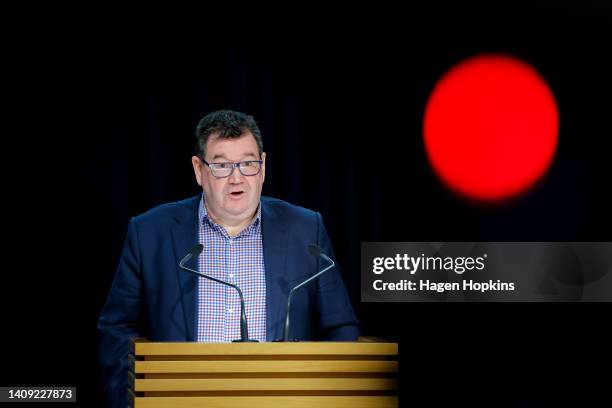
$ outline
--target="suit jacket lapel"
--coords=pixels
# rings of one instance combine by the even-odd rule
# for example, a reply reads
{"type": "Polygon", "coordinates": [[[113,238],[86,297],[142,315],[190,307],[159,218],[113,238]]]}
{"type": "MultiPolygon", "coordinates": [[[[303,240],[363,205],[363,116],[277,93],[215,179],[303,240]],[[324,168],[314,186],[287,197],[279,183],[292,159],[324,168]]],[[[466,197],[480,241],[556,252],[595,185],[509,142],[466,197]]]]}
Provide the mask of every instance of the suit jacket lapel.
{"type": "MultiPolygon", "coordinates": [[[[183,215],[175,218],[177,223],[172,229],[175,262],[184,317],[186,334],[186,341],[196,341],[196,320],[198,276],[182,270],[177,266],[179,262],[198,241],[198,228],[197,213],[201,195],[191,200],[192,205],[187,205],[183,215]]],[[[193,260],[186,265],[197,270],[197,265],[193,260]]]]}
{"type": "Polygon", "coordinates": [[[264,259],[266,279],[266,335],[268,342],[282,337],[282,331],[285,317],[284,306],[287,293],[282,291],[288,285],[284,276],[286,269],[287,239],[286,240],[287,232],[283,227],[279,215],[266,201],[262,196],[261,202],[262,210],[262,234],[264,254],[264,259]]]}

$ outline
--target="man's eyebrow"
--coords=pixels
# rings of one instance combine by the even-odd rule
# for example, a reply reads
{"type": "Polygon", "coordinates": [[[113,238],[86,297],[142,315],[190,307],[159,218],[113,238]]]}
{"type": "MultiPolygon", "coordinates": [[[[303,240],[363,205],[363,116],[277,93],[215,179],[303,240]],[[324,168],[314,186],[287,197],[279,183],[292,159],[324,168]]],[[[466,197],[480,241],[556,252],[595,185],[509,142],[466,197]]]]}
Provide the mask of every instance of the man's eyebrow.
{"type": "Polygon", "coordinates": [[[226,159],[226,156],[223,154],[216,154],[216,155],[212,157],[211,161],[215,161],[215,160],[220,158],[225,159],[226,159]]]}
{"type": "MultiPolygon", "coordinates": [[[[229,161],[225,155],[226,154],[220,153],[222,154],[217,154],[212,157],[211,161],[213,161],[213,162],[218,159],[224,159],[229,161]]],[[[246,153],[245,155],[244,153],[241,160],[248,157],[253,157],[257,158],[258,157],[256,154],[252,153],[246,153]]]]}

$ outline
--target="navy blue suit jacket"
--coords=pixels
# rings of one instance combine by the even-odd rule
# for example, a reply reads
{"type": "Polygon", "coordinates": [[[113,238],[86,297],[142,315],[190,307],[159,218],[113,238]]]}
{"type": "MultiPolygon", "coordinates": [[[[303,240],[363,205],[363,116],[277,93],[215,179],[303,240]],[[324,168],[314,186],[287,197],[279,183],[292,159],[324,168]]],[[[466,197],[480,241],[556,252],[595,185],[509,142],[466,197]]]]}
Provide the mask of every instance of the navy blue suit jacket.
{"type": "MultiPolygon", "coordinates": [[[[160,206],[131,219],[119,265],[107,300],[100,316],[98,327],[100,334],[100,360],[109,406],[125,407],[130,337],[145,337],[153,341],[196,341],[197,322],[197,276],[178,269],[178,262],[198,241],[198,208],[201,194],[193,198],[160,206]]],[[[320,214],[273,198],[261,197],[262,232],[266,283],[266,335],[268,342],[282,337],[288,290],[327,265],[310,254],[307,247],[314,242],[333,259],[333,251],[320,214]]],[[[292,301],[290,338],[304,340],[356,340],[359,334],[359,324],[354,314],[338,268],[334,268],[296,292],[292,301]]],[[[197,269],[195,261],[190,266],[197,269]]]]}

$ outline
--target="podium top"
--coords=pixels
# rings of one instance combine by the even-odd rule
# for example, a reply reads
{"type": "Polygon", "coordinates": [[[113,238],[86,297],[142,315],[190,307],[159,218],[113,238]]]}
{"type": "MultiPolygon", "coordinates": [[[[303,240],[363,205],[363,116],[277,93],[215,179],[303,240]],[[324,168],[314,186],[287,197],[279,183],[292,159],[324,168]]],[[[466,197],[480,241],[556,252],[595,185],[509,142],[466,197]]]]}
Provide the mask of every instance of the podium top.
{"type": "Polygon", "coordinates": [[[398,343],[366,342],[297,342],[277,343],[273,342],[257,343],[208,343],[186,342],[149,342],[143,339],[136,339],[134,343],[134,355],[139,356],[156,356],[189,355],[193,356],[202,355],[248,355],[252,356],[281,355],[305,355],[350,356],[358,355],[365,356],[398,356],[398,343]]]}

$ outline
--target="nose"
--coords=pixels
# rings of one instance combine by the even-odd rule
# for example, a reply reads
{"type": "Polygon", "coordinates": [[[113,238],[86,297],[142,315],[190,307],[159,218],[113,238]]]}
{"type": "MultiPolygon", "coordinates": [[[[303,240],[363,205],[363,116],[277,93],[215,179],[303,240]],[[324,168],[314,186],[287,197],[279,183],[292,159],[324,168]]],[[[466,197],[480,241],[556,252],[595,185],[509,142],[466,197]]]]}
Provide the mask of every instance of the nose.
{"type": "Polygon", "coordinates": [[[230,183],[234,184],[238,184],[244,181],[244,177],[237,166],[233,168],[233,172],[232,173],[228,178],[230,183]]]}

